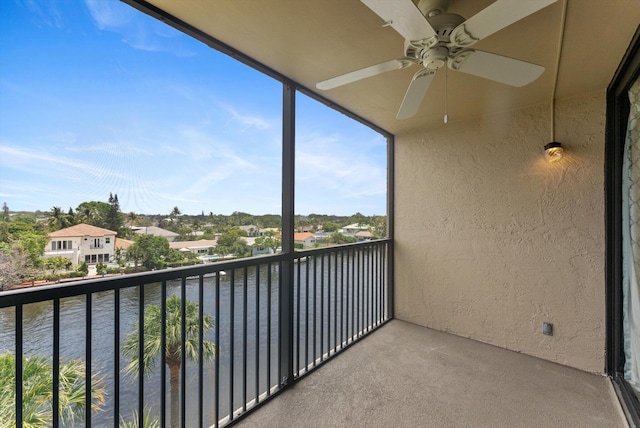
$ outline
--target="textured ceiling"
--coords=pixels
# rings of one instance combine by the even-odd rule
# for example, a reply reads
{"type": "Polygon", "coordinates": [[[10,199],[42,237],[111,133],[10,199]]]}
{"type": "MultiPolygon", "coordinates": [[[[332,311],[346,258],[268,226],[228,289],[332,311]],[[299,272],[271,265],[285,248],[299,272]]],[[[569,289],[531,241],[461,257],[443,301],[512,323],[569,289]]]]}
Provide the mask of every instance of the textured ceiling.
{"type": "MultiPolygon", "coordinates": [[[[382,20],[358,0],[149,0],[153,5],[244,53],[313,90],[316,82],[356,69],[403,56],[403,38],[390,27],[381,28],[382,20]]],[[[477,43],[474,48],[542,65],[547,68],[539,79],[524,87],[515,88],[448,69],[447,110],[451,122],[465,120],[485,114],[551,101],[561,23],[563,0],[559,1],[477,43]]],[[[565,98],[580,93],[607,87],[640,21],[640,8],[638,0],[568,0],[567,12],[556,98],[565,98]]],[[[418,68],[414,67],[387,73],[327,91],[317,92],[394,134],[414,129],[441,125],[445,109],[445,69],[439,70],[416,116],[406,120],[396,120],[395,116],[411,78],[418,68]]],[[[454,0],[449,12],[469,18],[493,2],[489,0],[454,0]]]]}

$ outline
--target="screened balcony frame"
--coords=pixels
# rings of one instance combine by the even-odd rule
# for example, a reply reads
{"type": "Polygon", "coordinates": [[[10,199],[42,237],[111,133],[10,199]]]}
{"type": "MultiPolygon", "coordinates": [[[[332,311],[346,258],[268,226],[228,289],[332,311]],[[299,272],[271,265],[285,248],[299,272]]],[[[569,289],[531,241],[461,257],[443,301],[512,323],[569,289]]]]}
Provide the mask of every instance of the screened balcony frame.
{"type": "MultiPolygon", "coordinates": [[[[114,291],[114,297],[119,298],[119,290],[130,287],[140,287],[142,297],[145,283],[158,282],[163,284],[162,304],[166,305],[166,280],[182,278],[182,311],[185,312],[185,278],[195,275],[200,277],[200,295],[202,291],[203,276],[214,271],[218,272],[227,264],[232,268],[246,268],[255,264],[278,263],[280,267],[280,285],[278,289],[279,369],[279,388],[273,395],[283,391],[301,377],[301,371],[295,350],[294,288],[295,262],[302,256],[294,251],[295,175],[296,94],[301,93],[339,112],[381,134],[387,142],[387,238],[367,244],[351,244],[355,248],[382,245],[386,248],[384,277],[386,282],[385,319],[373,328],[357,334],[359,340],[379,326],[393,318],[394,301],[393,281],[394,191],[394,136],[381,128],[226,44],[210,36],[169,14],[142,0],[120,0],[258,71],[280,82],[282,86],[282,253],[278,255],[223,263],[216,267],[203,266],[129,275],[113,279],[107,278],[83,281],[75,287],[70,284],[62,287],[48,286],[32,290],[17,290],[6,295],[0,307],[6,308],[15,306],[16,332],[22,331],[22,305],[30,303],[34,298],[53,301],[53,326],[54,336],[53,355],[54,381],[59,375],[60,299],[85,293],[89,296],[87,300],[87,320],[86,355],[91,361],[91,295],[101,291],[114,291]]],[[[58,420],[58,390],[54,387],[53,398],[54,427],[58,420]]],[[[243,412],[235,417],[233,410],[225,425],[241,419],[248,413],[245,402],[243,412]]],[[[22,337],[16,337],[15,349],[16,355],[23,356],[22,337]]],[[[346,251],[352,246],[339,246],[335,249],[321,250],[317,254],[346,251]]],[[[144,297],[140,301],[140,326],[143,322],[144,303],[144,297]]],[[[22,373],[22,360],[16,357],[16,373],[22,373]]],[[[18,420],[22,421],[22,411],[16,399],[16,413],[18,420]]],[[[337,348],[325,358],[321,356],[320,365],[336,354],[337,348]]],[[[91,423],[91,406],[87,406],[86,415],[89,427],[91,423]]],[[[140,375],[138,382],[139,392],[144,392],[144,381],[140,375]]],[[[186,386],[182,383],[181,399],[184,404],[186,386]]],[[[185,411],[182,407],[180,417],[183,427],[185,423],[185,411]]],[[[339,345],[341,350],[348,348],[354,341],[339,345]]],[[[21,397],[22,387],[16,384],[16,394],[21,397]]],[[[142,423],[143,413],[139,403],[139,422],[142,423]]],[[[90,382],[86,382],[86,394],[90,395],[90,382]]],[[[165,417],[165,401],[161,405],[161,414],[165,417]]],[[[119,382],[116,378],[113,388],[118,389],[119,382]]],[[[261,401],[249,410],[253,410],[261,405],[261,401]]],[[[88,367],[87,374],[89,379],[92,368],[88,367]]],[[[115,331],[119,331],[119,324],[116,320],[115,331]]],[[[182,379],[186,375],[182,367],[182,379]]],[[[305,369],[304,374],[314,371],[305,369]]]]}
{"type": "Polygon", "coordinates": [[[640,402],[632,387],[624,378],[625,357],[623,331],[623,304],[622,285],[623,277],[622,220],[623,201],[622,192],[622,167],[627,125],[630,108],[628,93],[630,87],[640,76],[640,26],[639,26],[627,51],[607,90],[607,99],[605,157],[605,214],[606,258],[605,267],[606,289],[606,349],[605,370],[611,379],[628,421],[633,426],[640,426],[640,402]]]}

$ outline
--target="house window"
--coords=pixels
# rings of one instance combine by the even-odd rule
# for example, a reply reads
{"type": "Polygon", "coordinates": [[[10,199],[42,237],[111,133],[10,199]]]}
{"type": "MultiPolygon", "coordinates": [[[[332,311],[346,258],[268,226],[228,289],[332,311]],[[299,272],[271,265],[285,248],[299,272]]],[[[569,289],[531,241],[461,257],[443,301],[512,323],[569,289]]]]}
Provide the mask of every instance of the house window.
{"type": "Polygon", "coordinates": [[[110,237],[106,237],[105,239],[105,243],[108,244],[110,243],[110,237]]]}
{"type": "Polygon", "coordinates": [[[70,240],[67,240],[63,241],[52,241],[51,244],[51,250],[54,251],[67,250],[71,250],[72,248],[72,241],[70,240]]]}
{"type": "Polygon", "coordinates": [[[93,245],[92,248],[101,248],[101,240],[99,238],[95,238],[93,241],[93,245]]]}

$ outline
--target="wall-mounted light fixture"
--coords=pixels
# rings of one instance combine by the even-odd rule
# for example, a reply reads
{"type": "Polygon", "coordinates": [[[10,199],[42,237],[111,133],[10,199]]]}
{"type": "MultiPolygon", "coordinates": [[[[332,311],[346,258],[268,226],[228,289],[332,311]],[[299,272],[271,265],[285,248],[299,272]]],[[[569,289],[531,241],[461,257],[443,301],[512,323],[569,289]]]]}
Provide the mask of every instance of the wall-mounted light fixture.
{"type": "Polygon", "coordinates": [[[555,162],[559,160],[563,157],[563,149],[561,143],[557,142],[549,142],[544,147],[544,153],[545,159],[549,162],[555,162]]]}

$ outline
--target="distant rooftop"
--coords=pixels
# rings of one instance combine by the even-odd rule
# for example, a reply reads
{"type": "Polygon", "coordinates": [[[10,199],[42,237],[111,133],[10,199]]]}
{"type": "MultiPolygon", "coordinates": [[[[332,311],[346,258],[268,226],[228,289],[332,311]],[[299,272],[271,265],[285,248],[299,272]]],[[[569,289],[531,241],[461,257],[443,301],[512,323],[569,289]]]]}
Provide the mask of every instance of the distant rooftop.
{"type": "Polygon", "coordinates": [[[135,233],[140,234],[145,234],[157,236],[172,237],[176,237],[179,235],[174,232],[154,226],[150,226],[148,227],[141,227],[136,230],[135,229],[135,233]]]}

